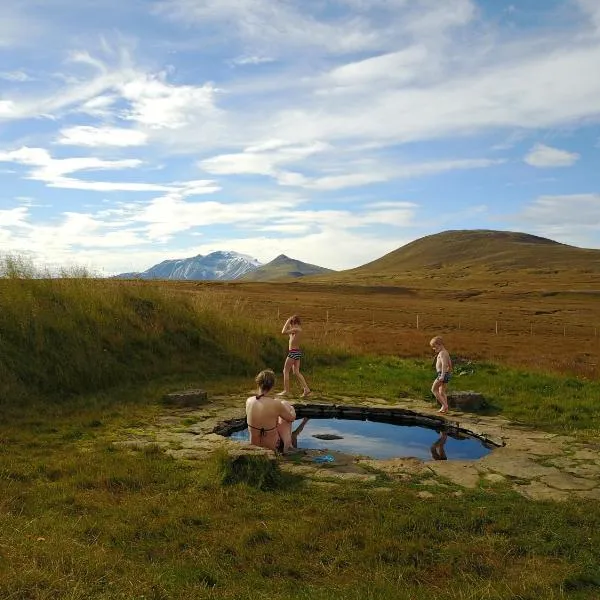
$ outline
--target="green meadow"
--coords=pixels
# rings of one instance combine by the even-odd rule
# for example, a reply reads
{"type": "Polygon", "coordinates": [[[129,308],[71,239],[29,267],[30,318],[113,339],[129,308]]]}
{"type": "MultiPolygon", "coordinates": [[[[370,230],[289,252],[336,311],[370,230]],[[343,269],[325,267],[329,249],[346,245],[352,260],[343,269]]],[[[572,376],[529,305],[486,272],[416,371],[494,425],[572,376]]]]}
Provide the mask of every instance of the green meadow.
{"type": "MultiPolygon", "coordinates": [[[[254,457],[241,466],[220,451],[206,461],[177,461],[155,446],[136,451],[113,443],[125,428],[148,425],[168,409],[160,400],[167,391],[202,386],[210,395],[240,393],[240,409],[257,371],[268,366],[279,371],[286,341],[270,324],[254,319],[243,304],[225,308],[208,290],[190,293],[149,283],[99,280],[74,272],[59,278],[40,277],[21,261],[5,261],[0,282],[0,599],[5,600],[95,599],[158,600],[201,598],[228,599],[507,599],[596,599],[600,597],[600,508],[597,501],[532,502],[500,485],[485,484],[456,496],[453,483],[425,501],[416,494],[423,489],[417,477],[400,482],[380,474],[374,482],[319,485],[280,470],[277,463],[254,457]]],[[[546,372],[526,372],[498,364],[469,362],[462,364],[461,387],[482,391],[491,402],[488,410],[540,430],[571,434],[594,443],[600,428],[600,383],[546,372]]],[[[429,398],[432,369],[428,360],[351,354],[334,346],[312,345],[304,370],[318,397],[429,398]]]]}

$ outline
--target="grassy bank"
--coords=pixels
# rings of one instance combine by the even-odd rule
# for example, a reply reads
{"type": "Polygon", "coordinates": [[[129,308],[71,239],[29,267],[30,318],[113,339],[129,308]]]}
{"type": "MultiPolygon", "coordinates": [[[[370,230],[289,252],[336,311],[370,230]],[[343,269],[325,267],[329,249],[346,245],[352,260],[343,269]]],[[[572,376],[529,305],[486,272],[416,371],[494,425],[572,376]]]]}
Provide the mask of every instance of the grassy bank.
{"type": "Polygon", "coordinates": [[[266,366],[278,367],[284,355],[286,340],[254,320],[242,310],[223,309],[209,293],[192,295],[150,284],[80,278],[25,278],[16,276],[0,279],[0,399],[10,403],[34,396],[53,400],[133,382],[147,381],[163,376],[188,374],[201,381],[216,376],[250,376],[266,366]]]}

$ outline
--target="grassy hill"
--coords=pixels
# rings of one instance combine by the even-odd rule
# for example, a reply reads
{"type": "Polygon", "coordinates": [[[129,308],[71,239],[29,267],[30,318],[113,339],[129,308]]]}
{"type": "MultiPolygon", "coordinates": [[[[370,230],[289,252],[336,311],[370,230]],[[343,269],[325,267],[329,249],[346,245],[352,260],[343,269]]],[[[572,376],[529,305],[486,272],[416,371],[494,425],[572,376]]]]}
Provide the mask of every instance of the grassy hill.
{"type": "Polygon", "coordinates": [[[523,233],[486,230],[462,230],[458,231],[448,231],[418,239],[374,261],[357,268],[339,272],[327,278],[328,281],[362,283],[401,283],[426,287],[464,287],[469,285],[488,287],[521,287],[573,289],[593,289],[600,285],[600,250],[578,248],[540,237],[523,233]]]}
{"type": "Polygon", "coordinates": [[[329,269],[290,258],[282,254],[277,257],[272,261],[245,275],[238,280],[242,281],[272,281],[331,273],[336,272],[329,269]]]}

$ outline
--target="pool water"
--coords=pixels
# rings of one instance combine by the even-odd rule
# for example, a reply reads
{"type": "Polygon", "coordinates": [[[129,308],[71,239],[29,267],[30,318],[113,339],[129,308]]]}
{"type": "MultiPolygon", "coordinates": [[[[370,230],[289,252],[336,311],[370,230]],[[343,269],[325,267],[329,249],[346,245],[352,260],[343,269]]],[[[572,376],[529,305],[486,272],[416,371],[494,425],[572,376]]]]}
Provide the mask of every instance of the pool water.
{"type": "MultiPolygon", "coordinates": [[[[334,451],[380,459],[399,457],[414,457],[424,460],[447,460],[478,459],[489,453],[492,449],[478,439],[460,436],[454,437],[452,433],[443,434],[435,430],[417,426],[400,425],[366,420],[356,420],[329,418],[310,418],[297,437],[297,448],[302,449],[316,449],[334,451]],[[324,440],[314,437],[316,435],[333,435],[343,439],[324,440]]],[[[242,441],[249,441],[248,428],[232,433],[230,438],[242,441]]],[[[303,420],[299,419],[294,422],[293,431],[301,424],[303,420]]]]}

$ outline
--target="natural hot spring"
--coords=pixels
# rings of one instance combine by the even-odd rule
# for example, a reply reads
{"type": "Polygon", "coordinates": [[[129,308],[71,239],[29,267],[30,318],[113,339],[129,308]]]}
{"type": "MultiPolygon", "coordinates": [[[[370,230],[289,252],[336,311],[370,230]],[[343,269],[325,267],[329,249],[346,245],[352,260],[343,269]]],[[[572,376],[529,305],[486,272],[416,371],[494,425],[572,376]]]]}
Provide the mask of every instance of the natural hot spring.
{"type": "MultiPolygon", "coordinates": [[[[478,459],[489,453],[496,445],[488,440],[479,438],[441,418],[399,409],[370,409],[362,407],[340,407],[328,405],[296,406],[297,416],[309,418],[297,435],[297,448],[302,449],[314,449],[336,451],[348,454],[367,456],[378,459],[397,457],[415,457],[424,460],[451,460],[478,459]]],[[[222,423],[215,431],[236,440],[247,442],[249,438],[245,418],[222,423]]],[[[303,422],[301,417],[295,421],[293,430],[297,430],[303,422]]]]}

